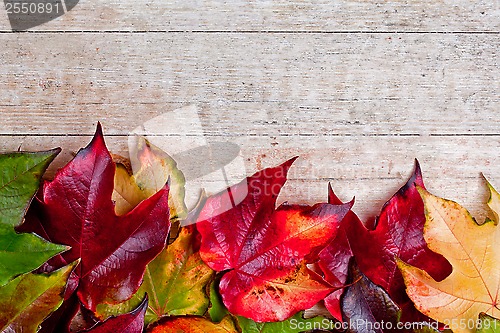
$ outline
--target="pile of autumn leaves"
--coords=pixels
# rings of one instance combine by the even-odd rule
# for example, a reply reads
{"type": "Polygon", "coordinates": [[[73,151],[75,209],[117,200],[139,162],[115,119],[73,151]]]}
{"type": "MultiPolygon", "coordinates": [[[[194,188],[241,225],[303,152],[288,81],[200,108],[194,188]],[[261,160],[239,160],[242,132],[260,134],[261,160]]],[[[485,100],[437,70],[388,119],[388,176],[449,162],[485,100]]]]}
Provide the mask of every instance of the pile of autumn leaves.
{"type": "MultiPolygon", "coordinates": [[[[131,157],[138,166],[133,175],[127,162],[116,163],[106,147],[99,127],[91,143],[39,190],[41,176],[59,150],[34,153],[16,153],[0,155],[2,174],[0,181],[0,331],[5,332],[238,332],[298,332],[318,328],[326,330],[340,322],[351,323],[350,330],[356,332],[367,331],[360,323],[391,323],[395,332],[397,323],[430,322],[405,331],[433,331],[435,321],[446,324],[456,332],[462,332],[487,329],[500,315],[498,301],[500,274],[499,232],[497,227],[500,196],[490,185],[490,206],[496,218],[479,226],[459,204],[433,196],[425,190],[418,163],[411,178],[384,206],[376,222],[363,224],[351,210],[352,203],[342,203],[329,187],[328,202],[310,206],[285,203],[276,208],[276,200],[294,158],[277,167],[263,170],[221,193],[202,198],[196,208],[188,214],[184,204],[184,178],[171,158],[144,140],[139,141],[137,155],[131,157]]],[[[391,331],[386,326],[373,331],[391,331]]]]}

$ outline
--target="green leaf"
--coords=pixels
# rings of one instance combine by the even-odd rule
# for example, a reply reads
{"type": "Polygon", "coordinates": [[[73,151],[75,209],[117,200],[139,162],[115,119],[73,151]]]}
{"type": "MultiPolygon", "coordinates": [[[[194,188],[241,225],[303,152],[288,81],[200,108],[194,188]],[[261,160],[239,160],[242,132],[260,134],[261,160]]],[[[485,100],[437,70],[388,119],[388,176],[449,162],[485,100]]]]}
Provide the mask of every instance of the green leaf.
{"type": "Polygon", "coordinates": [[[220,322],[223,318],[229,314],[229,312],[222,302],[222,299],[217,289],[220,282],[220,274],[210,285],[209,295],[210,301],[210,305],[208,311],[210,317],[213,322],[220,322]]]}
{"type": "Polygon", "coordinates": [[[214,272],[201,259],[198,252],[194,247],[195,241],[195,229],[191,226],[181,228],[178,238],[148,265],[144,277],[144,281],[137,293],[129,301],[113,306],[103,304],[97,307],[98,317],[103,318],[127,312],[139,305],[146,292],[149,296],[149,301],[144,323],[148,324],[165,315],[173,316],[188,315],[204,315],[209,305],[209,300],[205,290],[208,283],[213,278],[214,272]]]}
{"type": "Polygon", "coordinates": [[[20,224],[30,203],[40,184],[41,177],[47,167],[59,152],[60,148],[48,151],[35,153],[22,153],[0,154],[0,168],[2,172],[0,176],[0,286],[4,285],[14,277],[35,269],[53,256],[67,249],[67,247],[50,243],[33,234],[18,234],[14,231],[14,227],[20,224]]]}
{"type": "Polygon", "coordinates": [[[77,262],[56,271],[49,275],[29,273],[16,278],[6,285],[0,288],[0,332],[21,332],[26,333],[33,332],[37,332],[38,328],[42,321],[62,304],[63,300],[62,295],[66,286],[66,282],[72,270],[77,262]]]}
{"type": "Polygon", "coordinates": [[[480,313],[479,316],[479,321],[478,328],[476,332],[477,333],[499,333],[500,331],[500,320],[499,320],[488,315],[484,313],[480,313]]]}

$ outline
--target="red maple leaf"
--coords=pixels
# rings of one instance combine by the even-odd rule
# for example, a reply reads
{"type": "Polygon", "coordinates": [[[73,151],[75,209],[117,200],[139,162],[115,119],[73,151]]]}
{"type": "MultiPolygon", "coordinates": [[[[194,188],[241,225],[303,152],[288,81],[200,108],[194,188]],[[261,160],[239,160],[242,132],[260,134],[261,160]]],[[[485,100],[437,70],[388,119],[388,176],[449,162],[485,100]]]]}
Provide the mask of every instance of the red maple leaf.
{"type": "MultiPolygon", "coordinates": [[[[340,249],[345,252],[342,258],[342,263],[353,253],[360,269],[369,279],[387,291],[389,295],[402,309],[402,321],[418,321],[426,318],[417,311],[406,294],[404,282],[396,263],[396,257],[426,271],[437,280],[441,280],[451,273],[452,267],[444,257],[430,250],[427,246],[423,236],[423,230],[425,222],[424,205],[415,185],[424,188],[420,167],[416,160],[414,173],[407,182],[383,207],[380,215],[375,222],[374,229],[368,229],[353,213],[349,219],[345,219],[342,227],[348,240],[342,238],[340,244],[333,243],[323,251],[320,265],[324,271],[327,279],[333,284],[332,278],[337,277],[340,282],[345,281],[347,266],[338,267],[339,258],[328,253],[336,253],[340,249]],[[351,254],[345,249],[350,246],[351,254]]],[[[335,294],[326,299],[326,306],[331,305],[329,309],[334,316],[338,317],[338,300],[340,295],[335,294]]],[[[330,200],[338,201],[333,193],[329,193],[330,200]]]]}
{"type": "MultiPolygon", "coordinates": [[[[361,223],[358,217],[353,211],[349,211],[341,223],[337,234],[334,240],[319,253],[319,258],[318,265],[325,276],[325,280],[338,289],[334,291],[324,299],[325,306],[333,317],[342,322],[341,302],[340,301],[348,276],[350,259],[353,255],[346,232],[347,228],[352,224],[361,223]]],[[[342,204],[342,201],[335,195],[329,183],[328,190],[328,202],[332,204],[342,204]]]]}
{"type": "Polygon", "coordinates": [[[202,237],[200,251],[201,258],[215,271],[228,271],[222,276],[219,288],[224,303],[233,314],[244,316],[258,322],[280,321],[284,320],[301,310],[311,307],[333,290],[332,286],[307,268],[308,259],[313,259],[335,236],[341,220],[350,209],[351,204],[337,205],[322,203],[311,206],[293,205],[284,204],[275,209],[277,197],[286,180],[288,170],[295,159],[291,159],[278,167],[265,169],[223,192],[208,198],[199,215],[197,227],[202,237]],[[246,194],[242,200],[232,208],[219,214],[221,207],[229,207],[232,196],[242,198],[241,192],[246,194]]]}
{"type": "Polygon", "coordinates": [[[111,198],[114,184],[115,165],[105,145],[100,124],[98,124],[96,133],[90,144],[79,152],[66,166],[57,172],[53,181],[45,183],[41,195],[32,207],[22,228],[23,231],[33,231],[50,241],[71,246],[71,249],[50,260],[46,266],[46,270],[56,269],[76,260],[80,260],[70,281],[69,292],[76,290],[79,299],[88,309],[95,311],[96,305],[103,302],[116,303],[124,301],[131,297],[138,289],[142,279],[146,265],[160,253],[165,245],[170,226],[168,200],[168,185],[140,204],[128,214],[121,216],[115,214],[113,202],[111,198]]]}

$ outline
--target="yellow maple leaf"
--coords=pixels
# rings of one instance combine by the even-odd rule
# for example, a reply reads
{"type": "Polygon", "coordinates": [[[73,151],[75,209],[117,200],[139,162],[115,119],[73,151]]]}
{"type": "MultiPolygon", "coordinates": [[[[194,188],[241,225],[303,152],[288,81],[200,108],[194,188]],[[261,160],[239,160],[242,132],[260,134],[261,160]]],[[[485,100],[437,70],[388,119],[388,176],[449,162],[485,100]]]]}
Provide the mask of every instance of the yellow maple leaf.
{"type": "MultiPolygon", "coordinates": [[[[425,204],[426,220],[424,231],[424,237],[430,249],[443,255],[450,262],[453,267],[452,273],[442,281],[436,281],[424,271],[400,261],[398,265],[403,275],[409,296],[418,310],[431,318],[448,325],[455,333],[476,331],[476,326],[479,321],[479,314],[483,312],[495,318],[500,318],[499,294],[500,290],[500,230],[494,221],[489,220],[480,225],[475,221],[468,211],[455,202],[436,197],[423,189],[418,188],[425,204]]],[[[500,199],[500,194],[488,183],[490,191],[490,198],[488,204],[497,218],[500,199]]]]}
{"type": "Polygon", "coordinates": [[[185,191],[184,187],[185,181],[183,174],[177,167],[176,162],[165,152],[150,143],[146,139],[142,137],[138,139],[136,154],[130,156],[133,165],[137,166],[137,168],[132,176],[127,162],[120,161],[124,158],[115,158],[117,165],[115,174],[114,187],[112,198],[115,202],[115,210],[118,215],[123,215],[129,212],[141,201],[147,199],[163,187],[170,177],[170,189],[169,196],[170,218],[174,221],[185,218],[187,214],[187,209],[184,202],[185,191]]]}

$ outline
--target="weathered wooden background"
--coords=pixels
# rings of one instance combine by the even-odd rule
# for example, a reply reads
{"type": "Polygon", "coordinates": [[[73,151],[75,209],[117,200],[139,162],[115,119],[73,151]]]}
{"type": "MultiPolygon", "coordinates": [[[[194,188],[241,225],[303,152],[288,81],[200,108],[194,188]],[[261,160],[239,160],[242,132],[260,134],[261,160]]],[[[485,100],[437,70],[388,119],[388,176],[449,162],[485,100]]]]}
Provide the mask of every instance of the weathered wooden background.
{"type": "MultiPolygon", "coordinates": [[[[174,142],[188,126],[174,127],[165,120],[173,110],[187,106],[196,106],[203,132],[192,130],[191,136],[210,141],[229,141],[239,145],[248,175],[263,167],[275,165],[295,155],[301,156],[291,171],[290,179],[280,199],[310,203],[326,199],[328,181],[343,200],[356,196],[355,210],[364,218],[377,214],[385,200],[406,181],[412,170],[414,158],[419,158],[428,188],[434,193],[461,202],[482,220],[485,214],[485,193],[481,171],[500,189],[500,129],[498,52],[499,48],[500,2],[496,0],[272,1],[267,0],[253,1],[82,0],[75,8],[60,18],[22,33],[11,32],[6,13],[0,16],[0,150],[39,150],[61,146],[63,150],[48,174],[69,160],[74,152],[88,143],[98,121],[102,122],[110,151],[127,155],[127,137],[135,128],[158,116],[168,115],[148,134],[174,142]]],[[[180,117],[175,124],[188,124],[194,120],[180,117]]]]}

